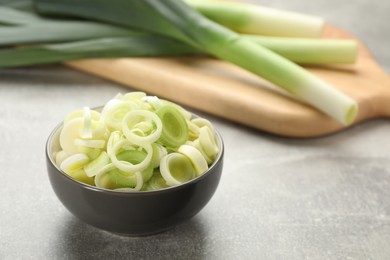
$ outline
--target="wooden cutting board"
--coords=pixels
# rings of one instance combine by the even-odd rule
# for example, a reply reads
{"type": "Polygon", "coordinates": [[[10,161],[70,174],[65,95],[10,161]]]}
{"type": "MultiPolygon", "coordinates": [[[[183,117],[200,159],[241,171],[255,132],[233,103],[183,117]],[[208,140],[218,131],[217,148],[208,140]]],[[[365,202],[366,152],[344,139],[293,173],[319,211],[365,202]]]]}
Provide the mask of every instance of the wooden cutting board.
{"type": "MultiPolygon", "coordinates": [[[[310,137],[321,136],[342,130],[346,128],[324,114],[309,106],[295,100],[268,82],[234,65],[216,59],[204,57],[178,57],[176,58],[131,58],[86,60],[66,63],[71,67],[144,91],[151,95],[156,95],[223,118],[264,131],[279,135],[293,137],[310,137]]],[[[353,65],[335,66],[318,66],[306,67],[312,72],[355,99],[359,105],[358,117],[354,124],[372,118],[384,116],[390,116],[390,78],[380,67],[363,43],[359,41],[359,51],[357,63],[353,65]]],[[[323,34],[323,38],[354,38],[352,35],[332,25],[326,25],[323,34]]]]}

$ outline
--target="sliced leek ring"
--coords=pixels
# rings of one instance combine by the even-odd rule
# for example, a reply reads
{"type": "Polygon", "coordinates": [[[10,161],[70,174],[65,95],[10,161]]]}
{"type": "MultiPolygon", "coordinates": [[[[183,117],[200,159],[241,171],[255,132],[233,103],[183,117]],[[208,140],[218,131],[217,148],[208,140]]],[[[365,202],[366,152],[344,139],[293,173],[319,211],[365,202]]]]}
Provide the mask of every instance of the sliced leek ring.
{"type": "Polygon", "coordinates": [[[89,157],[87,155],[80,153],[78,154],[74,154],[68,157],[64,160],[62,162],[60,165],[60,169],[66,173],[68,174],[69,173],[75,170],[77,170],[81,168],[89,161],[89,157]]]}
{"type": "Polygon", "coordinates": [[[179,147],[178,152],[186,156],[191,162],[196,171],[197,175],[198,176],[204,173],[208,168],[208,164],[206,160],[200,151],[196,148],[192,146],[188,145],[183,145],[179,147]]]}
{"type": "Polygon", "coordinates": [[[167,104],[157,110],[156,113],[162,121],[163,127],[161,135],[158,141],[164,145],[171,148],[178,147],[183,144],[188,140],[188,127],[186,119],[176,106],[167,104]]]}
{"type": "Polygon", "coordinates": [[[96,148],[101,149],[105,147],[105,140],[85,140],[77,138],[74,141],[74,145],[79,146],[91,148],[96,148]]]}
{"type": "Polygon", "coordinates": [[[203,150],[208,156],[210,159],[214,160],[219,151],[219,149],[215,139],[215,136],[211,128],[207,126],[204,126],[199,129],[199,142],[203,150]]]}
{"type": "Polygon", "coordinates": [[[160,171],[162,176],[165,180],[168,186],[174,186],[182,184],[192,179],[196,176],[195,170],[190,161],[187,157],[182,154],[174,152],[166,155],[162,159],[160,163],[160,171]]]}
{"type": "Polygon", "coordinates": [[[122,122],[122,130],[127,139],[131,142],[138,145],[144,145],[153,143],[159,139],[161,135],[163,127],[162,123],[159,117],[155,113],[145,110],[133,110],[128,112],[124,118],[122,122]],[[144,133],[141,135],[137,134],[140,132],[144,133]],[[151,129],[148,129],[148,125],[149,125],[151,129]],[[138,133],[137,129],[140,131],[138,133]],[[146,123],[149,122],[149,124],[146,123]]]}
{"type": "Polygon", "coordinates": [[[151,161],[153,153],[153,150],[151,144],[139,145],[139,149],[140,148],[145,150],[147,154],[143,161],[136,163],[135,164],[128,161],[118,160],[117,155],[118,152],[124,148],[128,148],[132,146],[132,143],[128,140],[121,140],[115,144],[109,154],[111,160],[114,165],[119,169],[125,172],[130,173],[134,173],[138,171],[142,171],[148,167],[151,161]]]}
{"type": "Polygon", "coordinates": [[[110,163],[110,159],[108,155],[105,151],[104,151],[100,153],[100,154],[97,158],[91,161],[87,164],[84,167],[85,173],[90,177],[96,176],[98,173],[102,168],[110,163]]]}

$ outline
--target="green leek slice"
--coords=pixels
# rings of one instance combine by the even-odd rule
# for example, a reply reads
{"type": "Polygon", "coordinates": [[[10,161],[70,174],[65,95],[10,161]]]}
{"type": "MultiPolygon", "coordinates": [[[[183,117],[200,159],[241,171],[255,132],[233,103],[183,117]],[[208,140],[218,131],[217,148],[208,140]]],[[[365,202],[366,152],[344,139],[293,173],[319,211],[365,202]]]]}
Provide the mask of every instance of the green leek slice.
{"type": "Polygon", "coordinates": [[[122,130],[122,123],[123,119],[127,113],[131,111],[134,107],[131,103],[113,99],[111,103],[109,103],[103,108],[102,113],[102,119],[106,124],[111,131],[120,130],[122,130]]]}
{"type": "Polygon", "coordinates": [[[156,169],[153,174],[153,175],[145,187],[144,190],[148,191],[164,189],[169,187],[166,183],[165,179],[162,177],[160,171],[157,169],[156,169]]]}
{"type": "Polygon", "coordinates": [[[100,148],[100,149],[105,147],[105,140],[85,140],[76,138],[74,141],[74,143],[76,146],[80,146],[90,148],[100,148]]]}
{"type": "Polygon", "coordinates": [[[106,152],[104,151],[100,153],[100,154],[97,158],[91,161],[87,164],[84,166],[84,170],[87,176],[90,177],[96,176],[101,169],[105,166],[109,164],[110,160],[110,159],[106,152]]]}
{"type": "Polygon", "coordinates": [[[232,2],[230,1],[203,0],[184,0],[189,4],[207,17],[238,32],[252,34],[292,37],[313,37],[317,38],[320,37],[324,24],[324,20],[320,17],[309,15],[262,6],[257,4],[253,4],[237,1],[232,2]]]}
{"type": "Polygon", "coordinates": [[[68,173],[69,176],[78,181],[85,183],[85,184],[94,185],[94,178],[92,177],[88,177],[85,172],[82,168],[75,170],[68,173]]]}
{"type": "Polygon", "coordinates": [[[69,153],[68,155],[65,151],[61,150],[55,153],[55,161],[57,165],[61,165],[62,162],[68,157],[69,157],[69,153]]]}
{"type": "Polygon", "coordinates": [[[159,108],[156,112],[162,122],[163,127],[161,135],[158,141],[168,147],[178,147],[183,144],[188,140],[188,127],[187,122],[185,118],[181,112],[175,106],[167,104],[159,108]]]}
{"type": "Polygon", "coordinates": [[[78,147],[74,144],[74,140],[80,138],[81,138],[80,133],[83,128],[84,123],[84,119],[82,118],[75,118],[66,123],[64,125],[62,130],[60,134],[60,145],[63,150],[67,153],[71,155],[71,154],[75,154],[79,152],[78,147]]]}
{"type": "Polygon", "coordinates": [[[126,140],[122,140],[118,142],[117,142],[112,149],[109,154],[111,160],[114,165],[119,169],[127,173],[134,173],[138,171],[141,171],[147,168],[151,162],[153,151],[151,144],[139,145],[139,149],[140,148],[145,150],[147,154],[144,159],[140,162],[133,163],[129,161],[119,160],[121,159],[117,157],[117,153],[125,148],[133,150],[137,148],[132,148],[132,144],[130,141],[126,140]]]}
{"type": "Polygon", "coordinates": [[[80,154],[74,154],[68,157],[64,160],[62,162],[60,165],[60,169],[66,173],[69,173],[75,170],[77,170],[81,168],[87,163],[89,162],[89,158],[87,155],[79,153],[80,154]]]}

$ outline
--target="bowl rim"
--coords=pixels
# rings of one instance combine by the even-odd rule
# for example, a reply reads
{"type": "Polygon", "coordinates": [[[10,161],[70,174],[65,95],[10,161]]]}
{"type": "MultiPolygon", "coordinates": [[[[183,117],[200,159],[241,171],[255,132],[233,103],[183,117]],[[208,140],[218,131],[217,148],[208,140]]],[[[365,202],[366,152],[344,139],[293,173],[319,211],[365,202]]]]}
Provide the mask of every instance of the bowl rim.
{"type": "MultiPolygon", "coordinates": [[[[168,187],[157,190],[145,191],[120,191],[101,188],[84,183],[77,180],[73,178],[61,170],[55,162],[52,155],[51,146],[55,135],[63,126],[63,122],[61,122],[52,130],[47,139],[45,149],[46,158],[50,163],[57,171],[60,174],[64,177],[69,181],[81,187],[81,188],[96,192],[102,193],[106,193],[111,195],[126,196],[137,196],[154,195],[164,193],[168,193],[172,192],[176,190],[180,190],[199,182],[204,179],[209,175],[212,174],[212,170],[217,166],[223,158],[224,152],[224,143],[221,135],[218,130],[214,128],[214,131],[217,138],[217,143],[220,149],[218,155],[211,166],[202,174],[186,182],[179,185],[173,186],[168,187]]],[[[196,114],[191,113],[192,115],[197,116],[196,114]]]]}

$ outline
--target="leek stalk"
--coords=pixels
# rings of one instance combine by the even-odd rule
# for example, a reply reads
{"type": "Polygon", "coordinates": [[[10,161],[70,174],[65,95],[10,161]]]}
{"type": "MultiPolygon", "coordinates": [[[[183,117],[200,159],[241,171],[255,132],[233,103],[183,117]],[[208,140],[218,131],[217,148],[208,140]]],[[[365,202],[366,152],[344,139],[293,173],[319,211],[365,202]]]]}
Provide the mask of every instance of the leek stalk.
{"type": "Polygon", "coordinates": [[[324,23],[323,19],[319,17],[265,7],[263,6],[240,2],[233,2],[210,0],[185,0],[185,2],[192,6],[208,18],[237,32],[248,34],[254,34],[278,36],[289,37],[310,37],[318,38],[321,34],[324,23]]]}
{"type": "Polygon", "coordinates": [[[357,57],[358,47],[358,42],[354,40],[318,39],[295,38],[279,37],[271,37],[255,35],[245,35],[245,37],[263,46],[294,62],[301,64],[350,64],[355,62],[357,57]]]}

